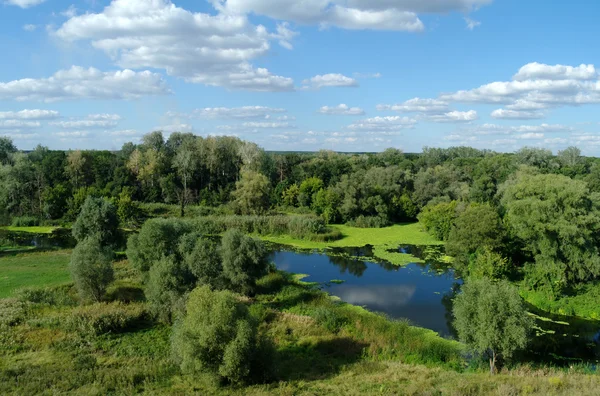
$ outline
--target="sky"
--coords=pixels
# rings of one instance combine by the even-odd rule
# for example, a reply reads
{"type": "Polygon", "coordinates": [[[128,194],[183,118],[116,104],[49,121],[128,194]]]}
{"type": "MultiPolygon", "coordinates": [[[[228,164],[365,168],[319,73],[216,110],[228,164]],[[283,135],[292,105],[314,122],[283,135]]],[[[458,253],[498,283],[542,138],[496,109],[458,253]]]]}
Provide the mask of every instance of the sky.
{"type": "Polygon", "coordinates": [[[577,145],[585,155],[600,155],[600,75],[594,64],[600,64],[598,46],[600,3],[587,0],[557,1],[527,0],[81,0],[0,0],[0,134],[10,137],[19,149],[33,149],[38,143],[53,149],[119,149],[126,141],[138,142],[141,136],[152,131],[191,132],[199,136],[234,135],[270,150],[312,151],[322,149],[350,152],[381,151],[392,146],[407,152],[420,152],[423,147],[469,146],[509,153],[525,146],[547,148],[555,151],[577,145]]]}

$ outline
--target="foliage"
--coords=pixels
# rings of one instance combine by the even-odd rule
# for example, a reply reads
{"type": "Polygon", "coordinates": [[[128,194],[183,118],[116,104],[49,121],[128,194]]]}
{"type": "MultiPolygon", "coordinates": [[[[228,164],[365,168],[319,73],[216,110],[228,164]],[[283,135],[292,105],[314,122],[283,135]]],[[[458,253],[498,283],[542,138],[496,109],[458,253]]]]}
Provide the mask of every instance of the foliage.
{"type": "Polygon", "coordinates": [[[123,190],[119,195],[118,199],[116,203],[117,207],[117,215],[121,224],[124,225],[131,225],[136,223],[139,218],[141,213],[139,206],[136,202],[132,200],[131,194],[127,191],[123,190]]]}
{"type": "Polygon", "coordinates": [[[66,328],[79,334],[89,336],[96,336],[108,333],[116,333],[134,330],[135,327],[148,320],[148,314],[143,304],[124,304],[120,302],[112,303],[98,303],[86,306],[76,308],[72,311],[65,324],[66,328]]]}
{"type": "Polygon", "coordinates": [[[15,217],[12,219],[11,226],[14,227],[28,227],[39,226],[40,224],[39,219],[35,217],[29,216],[22,216],[20,217],[15,217]]]}
{"type": "Polygon", "coordinates": [[[23,321],[26,317],[29,310],[29,307],[27,303],[17,299],[13,298],[9,299],[0,299],[0,332],[2,326],[13,326],[18,324],[23,321]]]}
{"type": "Polygon", "coordinates": [[[489,205],[486,204],[482,205],[470,205],[461,213],[456,218],[448,235],[446,252],[463,263],[466,263],[471,255],[479,249],[488,249],[492,251],[500,249],[502,245],[504,234],[504,229],[497,211],[489,205]]]}
{"type": "Polygon", "coordinates": [[[595,193],[591,193],[584,182],[573,180],[565,176],[548,174],[544,175],[521,171],[502,187],[502,204],[506,212],[505,220],[515,237],[522,241],[525,250],[535,262],[535,267],[527,271],[532,287],[548,287],[555,294],[561,293],[566,286],[596,278],[600,273],[599,237],[600,225],[600,197],[595,193]]]}
{"type": "Polygon", "coordinates": [[[218,244],[214,241],[209,239],[205,239],[200,235],[193,233],[184,236],[180,245],[186,267],[197,280],[198,285],[209,285],[214,289],[218,289],[223,287],[225,281],[222,274],[223,270],[218,244]]]}
{"type": "Polygon", "coordinates": [[[516,351],[523,349],[527,344],[530,331],[533,325],[532,320],[527,314],[523,303],[516,288],[506,281],[502,281],[495,283],[485,278],[468,280],[462,287],[461,293],[455,298],[453,308],[454,324],[460,339],[477,353],[487,355],[490,361],[490,369],[493,374],[496,370],[498,358],[510,359],[516,351]]]}
{"type": "Polygon", "coordinates": [[[457,211],[458,203],[455,201],[446,203],[444,202],[436,204],[431,204],[425,207],[421,213],[417,216],[420,222],[431,235],[440,240],[446,241],[448,239],[456,218],[458,216],[457,211]]]}
{"type": "Polygon", "coordinates": [[[221,253],[223,269],[223,274],[233,290],[246,294],[254,292],[256,286],[256,282],[259,278],[267,273],[268,265],[267,257],[268,253],[262,242],[246,236],[241,231],[233,229],[225,233],[222,238],[221,253]]]}
{"type": "Polygon", "coordinates": [[[192,290],[195,285],[195,280],[189,269],[181,262],[171,256],[169,257],[164,257],[153,264],[149,271],[145,293],[153,314],[160,320],[167,323],[172,322],[176,313],[178,305],[180,304],[184,294],[192,290]]]}
{"type": "Polygon", "coordinates": [[[386,219],[380,217],[372,216],[366,216],[360,215],[356,219],[348,221],[347,225],[351,227],[364,228],[380,228],[385,227],[390,225],[386,219]]]}
{"type": "Polygon", "coordinates": [[[118,224],[117,211],[114,205],[107,200],[100,198],[88,197],[85,202],[77,219],[73,226],[73,235],[79,243],[88,238],[94,238],[103,246],[112,245],[116,243],[118,236],[118,224]]]}
{"type": "Polygon", "coordinates": [[[244,215],[253,214],[261,214],[267,211],[270,205],[270,184],[268,179],[263,175],[257,172],[246,170],[241,173],[241,179],[236,184],[236,189],[233,194],[235,198],[234,205],[237,212],[244,215]]]}
{"type": "Polygon", "coordinates": [[[95,237],[90,237],[78,243],[71,256],[70,269],[72,279],[77,289],[82,301],[98,302],[102,300],[108,286],[113,281],[112,252],[109,248],[101,246],[100,242],[95,237]]]}
{"type": "Polygon", "coordinates": [[[494,280],[499,280],[511,273],[512,266],[509,260],[493,250],[488,246],[484,246],[476,250],[476,252],[470,256],[467,270],[463,275],[464,275],[474,278],[488,278],[494,280]]]}
{"type": "Polygon", "coordinates": [[[316,193],[324,187],[324,183],[320,178],[316,177],[311,177],[304,180],[300,185],[299,190],[298,201],[300,205],[308,207],[312,206],[313,198],[316,193]]]}
{"type": "Polygon", "coordinates": [[[173,351],[180,363],[182,370],[187,373],[199,374],[206,371],[219,379],[238,384],[245,382],[258,375],[252,371],[256,367],[253,363],[257,356],[257,330],[256,325],[250,316],[247,308],[239,302],[234,294],[228,291],[213,292],[207,285],[196,289],[191,293],[186,308],[186,317],[175,327],[173,339],[173,351]]]}

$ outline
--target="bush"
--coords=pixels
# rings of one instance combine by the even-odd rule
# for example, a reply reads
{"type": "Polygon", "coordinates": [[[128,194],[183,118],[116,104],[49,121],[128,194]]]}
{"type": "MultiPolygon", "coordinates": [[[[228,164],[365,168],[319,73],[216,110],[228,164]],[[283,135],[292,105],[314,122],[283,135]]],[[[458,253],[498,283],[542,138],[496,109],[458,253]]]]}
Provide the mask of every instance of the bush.
{"type": "Polygon", "coordinates": [[[214,288],[222,288],[224,284],[223,273],[223,269],[218,244],[211,240],[202,238],[200,234],[192,233],[183,237],[179,248],[184,259],[185,264],[187,268],[196,279],[198,284],[207,284],[214,288]]]}
{"type": "Polygon", "coordinates": [[[66,321],[66,328],[70,331],[76,332],[85,335],[95,336],[108,333],[122,333],[134,329],[141,324],[149,319],[148,312],[143,304],[124,304],[119,301],[114,303],[98,303],[87,306],[75,308],[66,321]]]}
{"type": "Polygon", "coordinates": [[[73,252],[71,257],[70,268],[71,275],[76,287],[82,301],[86,301],[99,302],[103,297],[109,284],[112,282],[114,276],[112,264],[112,251],[108,248],[101,246],[99,240],[92,237],[84,240],[77,245],[73,252]]]}
{"type": "Polygon", "coordinates": [[[73,226],[73,236],[79,242],[92,237],[98,240],[101,245],[104,246],[115,244],[118,239],[118,229],[119,223],[115,206],[109,201],[103,198],[96,198],[88,196],[73,226]]]}
{"type": "Polygon", "coordinates": [[[0,326],[11,326],[16,325],[22,322],[26,317],[28,313],[29,309],[29,305],[26,303],[15,298],[8,299],[0,299],[0,326]]]}
{"type": "Polygon", "coordinates": [[[430,204],[425,207],[421,213],[417,216],[419,220],[424,226],[428,232],[436,238],[444,241],[448,239],[451,230],[454,222],[457,216],[457,207],[458,203],[455,201],[447,203],[439,203],[434,205],[430,204]]]}
{"type": "Polygon", "coordinates": [[[348,320],[337,312],[334,308],[319,306],[314,312],[312,316],[317,322],[324,327],[329,331],[333,333],[338,333],[342,326],[346,324],[348,320]]]}
{"type": "Polygon", "coordinates": [[[221,252],[223,271],[223,275],[231,286],[233,290],[247,294],[254,292],[256,285],[256,281],[267,273],[269,264],[267,260],[268,253],[261,241],[245,236],[240,230],[230,230],[225,233],[222,239],[221,252]]]}
{"type": "Polygon", "coordinates": [[[388,220],[378,216],[365,216],[361,215],[355,219],[348,222],[347,223],[348,226],[362,228],[382,228],[390,225],[388,220]]]}
{"type": "Polygon", "coordinates": [[[185,294],[193,289],[195,285],[195,279],[183,262],[176,261],[173,257],[163,257],[162,259],[154,263],[150,270],[146,290],[146,296],[150,305],[152,313],[162,321],[167,323],[171,323],[173,319],[173,313],[177,311],[177,306],[185,294]]]}
{"type": "Polygon", "coordinates": [[[17,299],[24,302],[28,302],[36,304],[44,304],[54,306],[67,306],[76,305],[76,301],[70,293],[71,286],[63,287],[49,288],[26,288],[20,289],[15,293],[17,299]]]}
{"type": "Polygon", "coordinates": [[[178,361],[183,372],[192,374],[207,373],[220,380],[236,384],[244,383],[263,376],[264,372],[259,352],[261,348],[256,323],[252,319],[246,306],[238,301],[235,295],[228,291],[213,292],[207,285],[194,290],[190,295],[186,308],[186,317],[175,326],[174,330],[172,347],[174,355],[178,361]]]}
{"type": "Polygon", "coordinates": [[[31,216],[23,216],[19,217],[14,217],[12,220],[11,225],[14,227],[28,227],[39,226],[40,223],[38,218],[31,216]]]}

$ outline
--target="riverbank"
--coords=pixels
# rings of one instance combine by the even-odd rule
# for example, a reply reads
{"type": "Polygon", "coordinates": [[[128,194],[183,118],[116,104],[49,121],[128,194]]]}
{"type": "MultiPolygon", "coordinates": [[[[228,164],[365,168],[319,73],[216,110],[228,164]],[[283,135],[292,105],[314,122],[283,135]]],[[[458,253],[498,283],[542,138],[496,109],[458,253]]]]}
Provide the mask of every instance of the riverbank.
{"type": "Polygon", "coordinates": [[[520,293],[524,300],[543,311],[555,314],[567,316],[572,316],[584,319],[596,320],[600,320],[600,282],[595,282],[582,285],[570,295],[564,296],[555,300],[550,299],[545,293],[530,290],[521,286],[520,293]]]}

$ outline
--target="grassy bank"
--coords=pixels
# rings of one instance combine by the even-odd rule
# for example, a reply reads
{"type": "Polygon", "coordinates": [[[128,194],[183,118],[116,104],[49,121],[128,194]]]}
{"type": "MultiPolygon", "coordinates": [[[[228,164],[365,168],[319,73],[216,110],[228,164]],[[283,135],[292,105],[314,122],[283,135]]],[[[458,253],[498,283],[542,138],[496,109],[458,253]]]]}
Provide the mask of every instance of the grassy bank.
{"type": "Polygon", "coordinates": [[[0,230],[3,230],[11,232],[22,232],[40,234],[51,234],[60,227],[50,226],[35,226],[23,227],[8,226],[4,227],[0,227],[0,230]]]}
{"type": "Polygon", "coordinates": [[[69,272],[67,267],[70,259],[70,251],[51,251],[50,252],[7,255],[0,257],[0,298],[10,297],[15,290],[24,287],[43,287],[59,285],[70,282],[69,272]]]}
{"type": "Polygon", "coordinates": [[[571,295],[567,295],[555,300],[550,299],[545,293],[521,288],[520,293],[523,298],[529,303],[540,309],[551,313],[568,316],[574,316],[585,319],[600,320],[600,306],[598,303],[600,300],[600,282],[583,284],[571,293],[571,295]]]}

